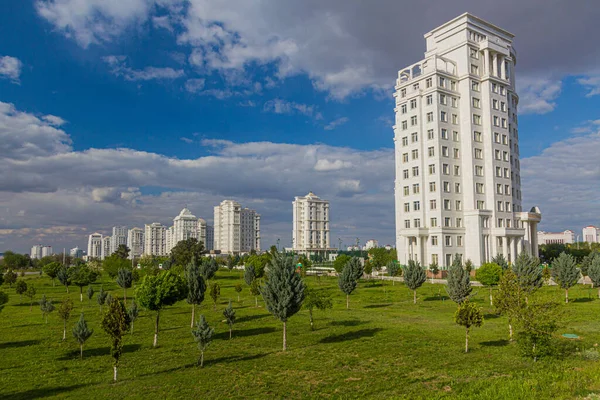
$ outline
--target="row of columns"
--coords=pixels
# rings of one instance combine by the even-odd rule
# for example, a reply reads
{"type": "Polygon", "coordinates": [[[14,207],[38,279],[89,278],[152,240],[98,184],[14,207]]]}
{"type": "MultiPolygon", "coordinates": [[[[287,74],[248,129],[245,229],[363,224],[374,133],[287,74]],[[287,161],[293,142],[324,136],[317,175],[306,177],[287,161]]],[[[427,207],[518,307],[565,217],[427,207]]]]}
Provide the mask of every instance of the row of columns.
{"type": "Polygon", "coordinates": [[[493,53],[492,58],[492,63],[490,63],[490,51],[486,48],[484,51],[484,75],[489,75],[498,77],[502,79],[507,79],[506,74],[505,56],[496,52],[493,53]],[[498,72],[498,61],[500,61],[500,69],[498,72]]]}

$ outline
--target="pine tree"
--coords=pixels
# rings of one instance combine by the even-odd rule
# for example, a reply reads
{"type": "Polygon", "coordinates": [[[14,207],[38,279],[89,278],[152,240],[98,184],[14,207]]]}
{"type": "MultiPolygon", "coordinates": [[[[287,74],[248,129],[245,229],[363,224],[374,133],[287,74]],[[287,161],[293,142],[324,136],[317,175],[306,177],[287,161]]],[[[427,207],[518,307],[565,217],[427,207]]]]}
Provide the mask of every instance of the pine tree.
{"type": "Polygon", "coordinates": [[[352,265],[348,262],[344,267],[341,273],[338,278],[338,285],[341,291],[346,294],[346,300],[347,309],[349,309],[349,296],[355,289],[357,285],[355,272],[352,265]]]}
{"type": "Polygon", "coordinates": [[[522,252],[517,258],[512,268],[513,271],[517,277],[521,289],[525,294],[525,301],[528,302],[528,297],[543,285],[543,277],[539,259],[537,257],[529,255],[525,252],[522,252]]]}
{"type": "Polygon", "coordinates": [[[102,313],[102,307],[106,302],[107,297],[108,293],[103,290],[103,287],[101,287],[101,288],[97,295],[97,303],[99,304],[100,308],[100,313],[102,313]]]}
{"type": "Polygon", "coordinates": [[[588,275],[592,282],[593,286],[598,288],[598,296],[600,299],[600,256],[596,256],[592,260],[588,269],[588,275]]]}
{"type": "Polygon", "coordinates": [[[301,309],[304,298],[305,285],[300,276],[295,273],[294,257],[276,254],[272,258],[267,273],[267,279],[265,283],[261,288],[261,292],[267,308],[273,315],[283,323],[283,350],[287,350],[287,341],[286,326],[287,320],[301,309]]]}
{"type": "Polygon", "coordinates": [[[59,317],[63,320],[63,341],[66,340],[66,328],[67,322],[70,317],[72,311],[74,307],[73,302],[70,298],[68,298],[63,300],[58,309],[58,313],[59,317]]]}
{"type": "Polygon", "coordinates": [[[238,284],[235,285],[235,290],[237,293],[237,298],[238,304],[240,301],[240,293],[241,293],[243,289],[242,285],[238,283],[238,284]]]}
{"type": "Polygon", "coordinates": [[[473,262],[469,259],[468,258],[465,262],[464,267],[465,270],[469,275],[473,269],[473,262]]]}
{"type": "Polygon", "coordinates": [[[244,271],[244,279],[247,285],[251,287],[252,282],[256,279],[256,275],[254,267],[251,265],[246,265],[244,271]]]}
{"type": "Polygon", "coordinates": [[[19,302],[22,303],[22,296],[27,290],[27,283],[23,280],[18,280],[15,286],[16,294],[19,294],[20,298],[19,302]]]}
{"type": "Polygon", "coordinates": [[[92,286],[90,285],[88,288],[86,293],[88,298],[89,303],[91,303],[91,301],[95,292],[92,286]]]}
{"type": "Polygon", "coordinates": [[[73,327],[72,333],[74,337],[80,345],[80,359],[84,358],[83,357],[83,346],[86,341],[93,334],[93,330],[88,329],[87,323],[84,318],[84,314],[82,312],[77,324],[73,327]]]}
{"type": "Polygon", "coordinates": [[[426,281],[426,275],[425,271],[421,266],[419,262],[411,259],[408,264],[403,270],[404,283],[409,289],[413,291],[413,302],[415,305],[417,300],[416,293],[417,289],[426,281]]]}
{"type": "Polygon", "coordinates": [[[208,286],[208,283],[215,275],[218,270],[218,264],[217,264],[215,259],[214,258],[210,258],[209,260],[205,259],[200,265],[200,270],[202,275],[204,279],[208,286]]]}
{"type": "Polygon", "coordinates": [[[117,370],[120,358],[122,354],[123,341],[123,337],[129,329],[130,325],[130,320],[124,305],[121,301],[114,297],[110,302],[107,303],[108,308],[102,319],[102,328],[111,338],[111,355],[113,358],[113,369],[114,373],[113,378],[116,383],[117,380],[117,370]]]}
{"type": "Polygon", "coordinates": [[[192,262],[186,267],[186,279],[188,291],[187,292],[187,302],[192,305],[191,327],[193,328],[195,319],[195,305],[201,305],[204,299],[206,288],[206,283],[200,269],[195,260],[195,257],[192,257],[192,262]]]}
{"type": "Polygon", "coordinates": [[[348,262],[347,265],[350,265],[350,267],[353,273],[354,279],[357,282],[361,279],[365,271],[360,259],[360,258],[356,257],[352,257],[348,262]]]}
{"type": "Polygon", "coordinates": [[[117,273],[116,282],[123,289],[124,295],[124,305],[126,303],[127,288],[131,288],[133,281],[133,277],[131,269],[127,268],[120,268],[117,273]]]}
{"type": "Polygon", "coordinates": [[[500,279],[498,287],[498,292],[496,296],[495,307],[497,312],[508,317],[509,333],[509,338],[511,342],[513,339],[513,322],[518,319],[522,308],[526,306],[525,295],[522,290],[517,275],[510,269],[505,270],[500,279]]]}
{"type": "Polygon", "coordinates": [[[469,273],[462,267],[460,256],[457,254],[454,258],[453,262],[448,271],[446,291],[451,299],[459,305],[468,299],[472,291],[472,286],[471,286],[469,273]]]}
{"type": "Polygon", "coordinates": [[[42,298],[39,303],[40,304],[40,308],[45,319],[46,325],[47,323],[47,318],[49,314],[53,311],[54,311],[55,307],[53,304],[51,299],[47,301],[45,294],[43,294],[42,298]]]}
{"type": "Polygon", "coordinates": [[[200,315],[200,318],[196,325],[195,329],[192,330],[192,334],[194,337],[194,339],[197,343],[201,354],[198,360],[198,366],[203,367],[204,356],[204,352],[212,340],[212,337],[214,332],[214,328],[210,327],[205,319],[204,315],[200,315]]]}
{"type": "Polygon", "coordinates": [[[134,325],[135,319],[136,321],[139,315],[139,309],[137,304],[135,300],[133,300],[130,307],[129,307],[127,311],[129,318],[131,326],[131,334],[133,334],[134,325]]]}
{"type": "Polygon", "coordinates": [[[29,284],[28,287],[28,288],[25,294],[30,300],[30,313],[32,310],[32,308],[34,300],[36,293],[36,289],[33,284],[29,284]]]}
{"type": "Polygon", "coordinates": [[[232,336],[232,329],[236,319],[236,313],[234,309],[232,307],[231,301],[230,299],[228,306],[224,309],[223,314],[229,327],[229,337],[231,340],[232,336]]]}
{"type": "Polygon", "coordinates": [[[455,314],[455,322],[460,325],[465,327],[466,329],[465,354],[468,352],[469,334],[470,328],[474,326],[479,328],[483,323],[483,316],[480,308],[479,308],[474,304],[469,302],[468,298],[463,301],[459,303],[458,308],[455,314]]]}
{"type": "Polygon", "coordinates": [[[309,310],[309,315],[311,330],[314,330],[313,315],[313,308],[320,310],[332,309],[333,305],[331,297],[331,294],[323,290],[317,290],[306,286],[305,291],[305,298],[303,304],[303,308],[309,310]]]}
{"type": "Polygon", "coordinates": [[[491,262],[496,264],[500,266],[503,270],[505,270],[509,268],[508,262],[504,256],[505,255],[499,254],[492,258],[491,262]]]}
{"type": "Polygon", "coordinates": [[[220,297],[220,285],[216,282],[212,284],[210,288],[210,295],[213,301],[214,305],[214,310],[216,311],[217,302],[219,297],[220,297]]]}
{"type": "Polygon", "coordinates": [[[572,255],[562,252],[558,257],[553,260],[552,265],[552,272],[554,281],[563,289],[565,289],[565,302],[568,303],[568,290],[577,283],[580,277],[580,273],[575,259],[572,255]]]}

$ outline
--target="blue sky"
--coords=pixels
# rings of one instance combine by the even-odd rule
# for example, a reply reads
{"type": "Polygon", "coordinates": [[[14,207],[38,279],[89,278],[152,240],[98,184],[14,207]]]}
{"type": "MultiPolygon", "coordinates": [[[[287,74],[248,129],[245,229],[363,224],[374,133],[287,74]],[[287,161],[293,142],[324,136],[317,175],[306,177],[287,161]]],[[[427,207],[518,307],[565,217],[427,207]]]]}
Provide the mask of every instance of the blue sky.
{"type": "Polygon", "coordinates": [[[457,1],[454,9],[422,4],[411,10],[410,19],[400,26],[394,16],[406,13],[401,2],[382,1],[372,8],[358,2],[212,2],[201,0],[132,0],[127,2],[92,0],[6,0],[0,7],[0,146],[0,247],[24,251],[37,242],[61,247],[85,246],[87,235],[93,231],[107,232],[115,224],[137,226],[156,221],[168,223],[186,203],[196,215],[212,220],[212,207],[224,198],[234,198],[263,214],[263,246],[291,240],[291,200],[311,190],[332,202],[332,236],[350,244],[358,237],[393,244],[393,103],[391,94],[397,70],[422,58],[425,45],[422,34],[467,10],[514,33],[519,57],[516,71],[521,99],[519,120],[525,208],[538,204],[544,213],[543,230],[579,230],[587,224],[600,224],[600,114],[600,72],[597,67],[600,51],[586,32],[594,28],[600,10],[580,10],[567,2],[528,19],[518,13],[543,2],[507,7],[490,2],[457,1]]]}

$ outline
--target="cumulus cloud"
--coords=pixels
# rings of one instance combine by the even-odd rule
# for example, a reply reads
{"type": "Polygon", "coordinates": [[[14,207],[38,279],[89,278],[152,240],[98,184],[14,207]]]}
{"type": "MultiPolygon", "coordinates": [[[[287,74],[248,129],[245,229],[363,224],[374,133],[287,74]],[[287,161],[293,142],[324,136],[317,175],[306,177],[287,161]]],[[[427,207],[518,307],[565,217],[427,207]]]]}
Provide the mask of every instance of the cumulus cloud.
{"type": "Polygon", "coordinates": [[[346,117],[342,117],[332,121],[323,128],[326,130],[332,130],[346,123],[349,119],[346,117]]]}
{"type": "Polygon", "coordinates": [[[340,160],[331,161],[327,159],[319,159],[314,167],[315,171],[327,172],[330,171],[336,171],[344,168],[348,168],[352,167],[352,163],[348,161],[344,161],[340,160]]]}
{"type": "Polygon", "coordinates": [[[585,97],[591,97],[600,94],[600,74],[596,74],[584,77],[577,80],[578,83],[585,87],[588,91],[585,97]]]}
{"type": "Polygon", "coordinates": [[[126,66],[125,62],[127,57],[111,55],[103,58],[104,61],[111,67],[111,71],[114,75],[123,77],[125,80],[132,81],[164,80],[171,80],[179,78],[185,75],[184,71],[180,69],[176,70],[169,67],[164,68],[152,67],[146,67],[141,70],[136,70],[126,66]]]}
{"type": "Polygon", "coordinates": [[[185,90],[191,93],[196,93],[200,91],[204,88],[205,83],[205,79],[188,79],[185,83],[185,90]]]}
{"type": "Polygon", "coordinates": [[[5,78],[10,80],[15,83],[19,83],[22,66],[22,62],[17,58],[9,56],[0,56],[0,78],[5,78]]]}
{"type": "Polygon", "coordinates": [[[519,106],[519,110],[520,114],[545,114],[554,110],[556,106],[556,100],[560,95],[563,83],[559,80],[538,78],[526,78],[518,82],[518,93],[520,97],[519,106]]]}
{"type": "Polygon", "coordinates": [[[318,120],[322,119],[322,116],[320,112],[318,112],[316,106],[312,105],[303,104],[280,99],[273,99],[266,102],[263,107],[263,111],[278,114],[285,114],[289,115],[294,114],[301,114],[309,117],[313,117],[318,120]]]}

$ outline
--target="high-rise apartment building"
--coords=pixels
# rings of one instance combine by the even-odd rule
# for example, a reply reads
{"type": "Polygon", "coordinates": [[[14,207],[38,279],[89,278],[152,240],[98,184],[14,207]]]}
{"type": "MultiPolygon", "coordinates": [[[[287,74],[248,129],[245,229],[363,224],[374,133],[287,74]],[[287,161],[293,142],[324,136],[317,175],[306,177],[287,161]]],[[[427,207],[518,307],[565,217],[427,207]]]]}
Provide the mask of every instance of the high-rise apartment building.
{"type": "Polygon", "coordinates": [[[54,254],[52,246],[42,246],[42,251],[41,253],[42,257],[46,257],[54,254]]]}
{"type": "Polygon", "coordinates": [[[103,238],[102,234],[98,233],[89,234],[88,243],[87,255],[88,259],[102,259],[102,248],[103,238]]]}
{"type": "Polygon", "coordinates": [[[41,259],[42,257],[42,250],[43,246],[41,245],[35,245],[31,247],[30,258],[33,259],[41,259]]]}
{"type": "Polygon", "coordinates": [[[167,253],[166,233],[167,227],[157,222],[155,223],[145,225],[144,238],[144,248],[143,250],[145,255],[165,256],[167,253]]]}
{"type": "Polygon", "coordinates": [[[600,228],[591,225],[586,227],[584,227],[582,232],[583,236],[582,235],[584,243],[585,242],[592,243],[599,243],[600,241],[600,228]]]}
{"type": "Polygon", "coordinates": [[[101,259],[104,259],[111,256],[113,252],[112,247],[112,238],[109,236],[104,236],[102,239],[102,252],[101,259]]]}
{"type": "Polygon", "coordinates": [[[448,266],[456,253],[478,266],[500,253],[512,262],[522,250],[537,255],[536,226],[542,217],[536,206],[529,212],[522,212],[517,109],[519,98],[515,91],[515,69],[517,54],[513,45],[513,34],[467,13],[460,16],[427,33],[425,59],[399,71],[395,89],[396,117],[394,131],[396,170],[395,193],[397,250],[399,261],[405,263],[411,258],[426,265],[433,263],[448,266]]]}
{"type": "Polygon", "coordinates": [[[127,245],[127,240],[128,230],[126,226],[117,226],[112,228],[111,245],[111,254],[113,253],[118,249],[119,245],[127,245]]]}
{"type": "Polygon", "coordinates": [[[128,229],[127,240],[127,246],[130,250],[129,257],[130,259],[134,257],[137,258],[144,254],[144,230],[140,228],[135,227],[129,230],[128,229]]]}
{"type": "Polygon", "coordinates": [[[208,247],[207,237],[206,235],[207,229],[207,225],[206,221],[202,218],[198,218],[197,223],[197,235],[198,241],[202,242],[203,246],[204,246],[205,250],[209,250],[208,247]]]}
{"type": "Polygon", "coordinates": [[[329,202],[318,197],[313,192],[309,192],[306,196],[301,197],[297,196],[293,202],[293,220],[292,247],[294,251],[303,254],[322,254],[336,249],[330,248],[329,202]]]}
{"type": "Polygon", "coordinates": [[[260,215],[254,210],[243,208],[239,203],[232,200],[224,200],[219,205],[214,207],[214,250],[219,250],[223,253],[232,254],[246,253],[252,250],[260,251],[260,215]]]}
{"type": "Polygon", "coordinates": [[[83,250],[77,247],[70,249],[70,251],[69,253],[72,258],[76,258],[79,259],[83,257],[83,250]]]}

